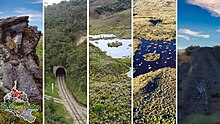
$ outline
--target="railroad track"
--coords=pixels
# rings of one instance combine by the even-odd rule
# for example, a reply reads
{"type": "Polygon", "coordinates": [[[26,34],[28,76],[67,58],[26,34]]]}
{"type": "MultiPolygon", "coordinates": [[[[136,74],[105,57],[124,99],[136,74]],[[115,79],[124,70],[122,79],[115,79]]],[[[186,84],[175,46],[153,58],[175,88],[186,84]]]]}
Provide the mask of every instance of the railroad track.
{"type": "Polygon", "coordinates": [[[76,102],[73,101],[74,98],[70,94],[67,88],[66,89],[65,81],[65,77],[63,76],[57,76],[57,81],[58,85],[60,88],[59,90],[64,101],[65,102],[67,103],[65,104],[64,103],[64,107],[66,105],[67,111],[68,109],[70,113],[70,114],[74,120],[75,123],[78,124],[86,124],[86,116],[84,112],[83,114],[82,109],[80,112],[80,109],[78,105],[77,106],[76,102]]]}

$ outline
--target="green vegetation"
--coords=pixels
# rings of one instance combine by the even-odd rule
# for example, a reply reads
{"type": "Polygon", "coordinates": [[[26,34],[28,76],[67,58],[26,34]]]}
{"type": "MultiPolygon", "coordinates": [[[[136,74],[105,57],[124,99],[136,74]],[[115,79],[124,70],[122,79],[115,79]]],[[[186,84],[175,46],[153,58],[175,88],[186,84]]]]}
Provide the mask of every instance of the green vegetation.
{"type": "Polygon", "coordinates": [[[126,74],[129,70],[129,68],[131,65],[131,59],[129,58],[124,58],[116,59],[106,55],[106,53],[101,51],[100,49],[90,44],[90,73],[89,71],[90,77],[90,102],[89,100],[90,108],[89,107],[90,115],[90,123],[116,123],[114,122],[123,123],[127,123],[127,124],[131,123],[131,78],[128,78],[126,74]]]}
{"type": "Polygon", "coordinates": [[[108,1],[98,0],[94,0],[94,1],[90,3],[90,34],[114,34],[119,38],[131,38],[131,11],[130,7],[131,5],[131,1],[129,0],[124,0],[108,1]]]}
{"type": "Polygon", "coordinates": [[[94,108],[95,111],[101,112],[105,109],[105,105],[101,104],[96,104],[94,108]]]}
{"type": "Polygon", "coordinates": [[[184,54],[188,56],[190,56],[190,55],[193,51],[194,50],[198,48],[200,48],[200,46],[190,46],[186,48],[184,54]]]}
{"type": "Polygon", "coordinates": [[[170,41],[174,39],[176,39],[176,0],[165,1],[163,0],[155,0],[157,1],[152,0],[148,1],[144,0],[137,0],[135,1],[134,2],[134,25],[133,23],[134,29],[134,37],[137,38],[144,38],[148,40],[163,40],[170,41]]]}
{"type": "Polygon", "coordinates": [[[70,117],[62,104],[55,103],[53,99],[49,100],[45,100],[45,124],[72,124],[73,121],[71,117],[70,117]]]}
{"type": "Polygon", "coordinates": [[[158,60],[159,58],[160,60],[160,54],[154,53],[149,53],[144,55],[143,56],[145,61],[149,62],[158,60]]]}
{"type": "Polygon", "coordinates": [[[51,83],[56,81],[52,73],[53,67],[54,66],[60,65],[66,68],[68,73],[67,80],[67,85],[72,94],[73,94],[78,102],[85,106],[86,106],[87,86],[87,69],[86,64],[87,66],[86,40],[82,43],[77,45],[78,41],[81,37],[86,36],[87,20],[87,9],[86,0],[72,0],[68,1],[63,1],[59,4],[51,5],[45,7],[45,48],[46,46],[45,53],[45,71],[46,75],[45,90],[45,94],[54,96],[59,97],[56,89],[54,93],[55,94],[51,94],[51,83]]]}
{"type": "Polygon", "coordinates": [[[39,66],[42,71],[43,67],[43,37],[42,35],[36,49],[36,52],[38,56],[40,61],[40,65],[39,66]]]}
{"type": "Polygon", "coordinates": [[[112,4],[110,4],[108,5],[99,7],[95,9],[95,12],[99,14],[112,13],[117,13],[131,8],[131,0],[115,0],[117,1],[112,4]]]}
{"type": "Polygon", "coordinates": [[[175,91],[176,85],[176,75],[175,77],[176,70],[171,68],[164,68],[158,70],[154,72],[150,72],[146,74],[140,75],[134,79],[134,123],[139,123],[156,124],[154,123],[163,124],[175,124],[176,118],[176,89],[175,91]]]}
{"type": "Polygon", "coordinates": [[[189,116],[185,119],[184,124],[219,124],[220,122],[220,114],[218,113],[212,115],[208,115],[194,114],[189,116]]]}
{"type": "Polygon", "coordinates": [[[122,46],[122,42],[120,42],[116,41],[116,42],[109,43],[107,44],[109,48],[110,47],[117,47],[122,46]]]}
{"type": "Polygon", "coordinates": [[[52,75],[54,74],[46,72],[45,75],[46,75],[45,78],[45,82],[48,82],[46,83],[45,84],[45,94],[51,96],[56,97],[54,98],[58,98],[61,96],[59,96],[57,87],[56,78],[52,75]],[[52,83],[54,83],[54,90],[52,93],[52,83]]]}
{"type": "MultiPolygon", "coordinates": [[[[18,117],[13,114],[9,112],[6,112],[2,110],[0,110],[0,120],[1,124],[30,124],[29,122],[24,120],[22,117],[18,117]]],[[[43,122],[43,115],[42,111],[40,112],[33,112],[32,115],[36,117],[36,119],[34,123],[38,124],[42,124],[43,122]]]]}

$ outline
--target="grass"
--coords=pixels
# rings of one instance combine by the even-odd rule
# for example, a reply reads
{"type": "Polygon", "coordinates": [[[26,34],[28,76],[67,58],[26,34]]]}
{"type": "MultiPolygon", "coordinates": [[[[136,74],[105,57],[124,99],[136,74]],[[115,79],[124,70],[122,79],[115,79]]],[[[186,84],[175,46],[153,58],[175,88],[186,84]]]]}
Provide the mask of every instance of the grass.
{"type": "Polygon", "coordinates": [[[171,124],[175,124],[176,118],[176,92],[175,90],[176,84],[175,69],[168,68],[164,68],[158,70],[154,72],[150,72],[146,74],[140,75],[138,77],[134,78],[134,123],[144,123],[151,124],[160,123],[171,124]]]}
{"type": "Polygon", "coordinates": [[[189,116],[185,119],[184,124],[216,124],[220,123],[220,113],[215,113],[217,114],[208,115],[194,114],[193,114],[189,116]]]}
{"type": "Polygon", "coordinates": [[[106,17],[96,19],[92,18],[92,20],[90,17],[90,34],[114,34],[119,38],[131,38],[131,10],[129,9],[109,16],[104,16],[106,17]]]}
{"type": "Polygon", "coordinates": [[[42,71],[43,67],[43,45],[42,47],[43,43],[43,37],[42,35],[36,49],[36,52],[38,56],[40,61],[40,65],[39,66],[42,71]]]}
{"type": "MultiPolygon", "coordinates": [[[[88,106],[87,105],[87,95],[85,94],[88,94],[84,92],[79,89],[75,89],[71,90],[72,92],[71,91],[72,94],[75,98],[78,104],[84,107],[88,106]]],[[[67,83],[67,87],[78,87],[76,86],[80,84],[78,83],[67,83]]],[[[74,82],[72,78],[68,77],[67,78],[67,82],[74,82]]]]}
{"type": "Polygon", "coordinates": [[[66,124],[73,124],[73,120],[70,116],[68,112],[65,108],[64,105],[57,103],[55,103],[52,99],[50,100],[45,100],[45,124],[51,124],[49,123],[57,124],[61,124],[59,123],[66,124]]]}
{"type": "Polygon", "coordinates": [[[109,56],[107,56],[105,52],[103,52],[98,48],[90,44],[90,73],[89,71],[90,77],[90,91],[89,102],[90,106],[89,110],[90,114],[90,123],[127,123],[131,123],[131,78],[127,78],[126,72],[128,72],[131,65],[131,58],[113,58],[109,56]],[[97,106],[99,107],[97,111],[97,106]],[[100,107],[101,104],[101,109],[100,107]]]}
{"type": "Polygon", "coordinates": [[[150,1],[146,2],[145,0],[141,0],[137,1],[134,1],[134,25],[133,23],[134,29],[134,37],[137,38],[144,38],[148,40],[164,40],[171,41],[172,39],[176,39],[176,3],[174,0],[170,2],[164,1],[163,0],[159,1],[150,1]],[[151,20],[161,20],[163,21],[157,24],[158,25],[153,25],[151,22],[151,20]]]}
{"type": "Polygon", "coordinates": [[[53,74],[46,72],[45,81],[45,94],[51,96],[55,97],[56,98],[60,98],[57,87],[57,82],[54,76],[53,75],[53,74]],[[54,83],[54,91],[52,94],[52,83],[54,83]]]}

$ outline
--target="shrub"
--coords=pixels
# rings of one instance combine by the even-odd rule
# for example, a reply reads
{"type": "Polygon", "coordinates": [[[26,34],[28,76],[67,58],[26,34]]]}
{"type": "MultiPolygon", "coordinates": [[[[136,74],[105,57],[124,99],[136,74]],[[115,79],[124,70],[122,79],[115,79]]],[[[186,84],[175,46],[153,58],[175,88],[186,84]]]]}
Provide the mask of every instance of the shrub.
{"type": "Polygon", "coordinates": [[[105,109],[105,105],[103,104],[96,104],[94,108],[96,110],[94,111],[101,112],[105,109]]]}

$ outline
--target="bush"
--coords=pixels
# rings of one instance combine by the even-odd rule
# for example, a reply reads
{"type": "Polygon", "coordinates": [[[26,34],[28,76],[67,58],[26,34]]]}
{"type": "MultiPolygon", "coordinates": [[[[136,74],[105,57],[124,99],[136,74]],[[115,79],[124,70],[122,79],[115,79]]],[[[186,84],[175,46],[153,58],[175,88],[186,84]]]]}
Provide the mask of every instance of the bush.
{"type": "Polygon", "coordinates": [[[105,109],[105,105],[103,104],[96,104],[94,108],[96,110],[94,111],[101,112],[105,109]]]}

